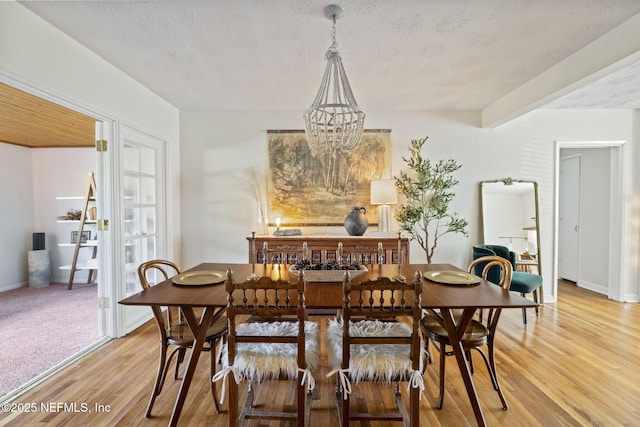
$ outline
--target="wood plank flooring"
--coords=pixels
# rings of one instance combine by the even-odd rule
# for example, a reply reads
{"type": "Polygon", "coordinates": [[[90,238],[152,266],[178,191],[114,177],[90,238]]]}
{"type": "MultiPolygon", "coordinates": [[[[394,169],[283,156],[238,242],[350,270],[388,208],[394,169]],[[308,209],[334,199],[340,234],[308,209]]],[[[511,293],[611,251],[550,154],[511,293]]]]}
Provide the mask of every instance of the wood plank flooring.
{"type": "MultiPolygon", "coordinates": [[[[520,309],[504,310],[497,341],[496,360],[500,382],[510,407],[504,412],[480,358],[474,358],[476,371],[474,379],[488,425],[533,426],[623,426],[640,425],[640,304],[612,302],[600,295],[580,289],[567,282],[560,282],[559,302],[542,307],[539,320],[530,309],[528,330],[523,330],[520,309]]],[[[55,425],[64,426],[166,426],[168,421],[180,383],[169,378],[155,405],[152,419],[143,417],[155,373],[157,358],[157,332],[154,324],[149,323],[126,337],[112,341],[14,401],[15,409],[34,410],[26,413],[0,413],[0,425],[15,426],[55,425]]],[[[447,381],[444,409],[435,409],[438,391],[438,361],[428,367],[425,376],[426,389],[421,402],[421,426],[456,426],[475,425],[475,420],[453,358],[447,359],[447,381]]],[[[201,360],[179,423],[185,426],[227,426],[227,413],[216,414],[211,401],[207,360],[201,360]]],[[[325,378],[327,369],[326,360],[315,375],[318,385],[309,426],[338,426],[334,398],[333,380],[325,378]]],[[[357,385],[354,389],[353,405],[359,409],[392,407],[391,390],[385,386],[357,385]]],[[[257,401],[277,404],[293,404],[293,389],[290,383],[282,382],[262,389],[257,401]]],[[[282,425],[251,421],[250,426],[282,425]]],[[[369,423],[371,427],[388,425],[384,423],[369,423]]],[[[326,319],[316,318],[324,325],[326,319]]]]}

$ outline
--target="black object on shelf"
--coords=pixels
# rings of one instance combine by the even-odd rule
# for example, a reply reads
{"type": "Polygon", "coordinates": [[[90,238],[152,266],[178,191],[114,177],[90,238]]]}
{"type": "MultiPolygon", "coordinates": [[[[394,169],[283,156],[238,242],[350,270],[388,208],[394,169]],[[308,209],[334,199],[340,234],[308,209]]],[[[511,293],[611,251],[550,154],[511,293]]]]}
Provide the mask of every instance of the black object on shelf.
{"type": "Polygon", "coordinates": [[[44,250],[45,248],[45,233],[33,233],[33,250],[44,250]]]}

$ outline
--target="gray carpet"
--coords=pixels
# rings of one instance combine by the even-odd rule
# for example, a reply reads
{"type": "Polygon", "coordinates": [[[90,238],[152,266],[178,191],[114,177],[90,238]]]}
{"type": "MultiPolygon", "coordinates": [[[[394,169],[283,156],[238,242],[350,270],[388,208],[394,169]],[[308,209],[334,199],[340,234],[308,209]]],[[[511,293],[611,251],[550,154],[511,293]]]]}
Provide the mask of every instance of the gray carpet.
{"type": "Polygon", "coordinates": [[[20,288],[0,293],[0,338],[1,342],[0,357],[0,396],[3,396],[98,340],[97,316],[97,286],[93,284],[74,284],[74,289],[68,292],[66,284],[52,284],[42,288],[20,288]]]}

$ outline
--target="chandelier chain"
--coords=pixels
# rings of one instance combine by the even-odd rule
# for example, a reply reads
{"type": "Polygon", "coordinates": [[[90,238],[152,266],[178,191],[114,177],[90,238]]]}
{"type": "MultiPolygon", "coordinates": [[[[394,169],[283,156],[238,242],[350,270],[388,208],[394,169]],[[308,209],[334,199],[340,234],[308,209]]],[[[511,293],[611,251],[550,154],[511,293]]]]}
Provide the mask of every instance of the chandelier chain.
{"type": "Polygon", "coordinates": [[[333,23],[331,33],[332,43],[329,49],[330,52],[337,52],[338,48],[338,47],[336,39],[336,16],[334,13],[332,20],[333,23]]]}

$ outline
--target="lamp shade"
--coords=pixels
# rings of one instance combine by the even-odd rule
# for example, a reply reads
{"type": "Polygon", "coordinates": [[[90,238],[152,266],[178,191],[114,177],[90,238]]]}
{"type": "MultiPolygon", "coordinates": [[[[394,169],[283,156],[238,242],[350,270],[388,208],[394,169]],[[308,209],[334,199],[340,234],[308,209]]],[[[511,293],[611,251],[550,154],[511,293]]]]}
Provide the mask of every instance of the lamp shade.
{"type": "Polygon", "coordinates": [[[374,205],[395,204],[397,203],[397,191],[395,185],[395,181],[392,179],[385,179],[381,180],[377,180],[371,181],[370,194],[370,203],[374,205]]]}

